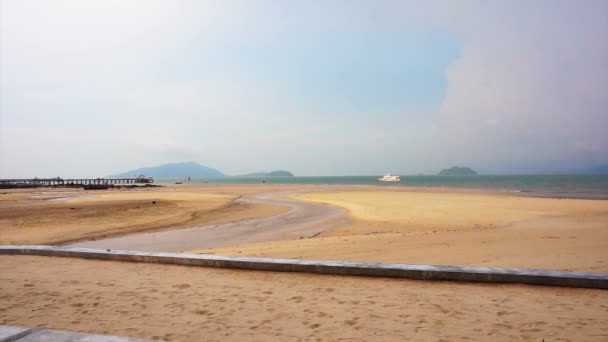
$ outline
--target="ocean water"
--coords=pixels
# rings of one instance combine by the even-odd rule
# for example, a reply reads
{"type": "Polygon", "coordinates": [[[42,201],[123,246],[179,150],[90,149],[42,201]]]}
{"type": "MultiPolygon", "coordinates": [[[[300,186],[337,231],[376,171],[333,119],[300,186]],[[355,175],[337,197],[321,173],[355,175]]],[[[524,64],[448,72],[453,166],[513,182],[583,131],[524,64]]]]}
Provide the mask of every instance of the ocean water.
{"type": "MultiPolygon", "coordinates": [[[[402,175],[402,182],[378,182],[378,176],[338,176],[316,177],[267,177],[267,183],[282,184],[364,185],[416,187],[437,187],[460,188],[510,192],[526,194],[532,196],[541,196],[571,198],[583,198],[608,199],[608,174],[603,175],[492,175],[456,176],[402,175]]],[[[179,179],[155,179],[155,184],[172,184],[176,182],[192,183],[227,184],[249,184],[260,183],[262,177],[222,177],[220,178],[194,178],[189,182],[179,179]]]]}

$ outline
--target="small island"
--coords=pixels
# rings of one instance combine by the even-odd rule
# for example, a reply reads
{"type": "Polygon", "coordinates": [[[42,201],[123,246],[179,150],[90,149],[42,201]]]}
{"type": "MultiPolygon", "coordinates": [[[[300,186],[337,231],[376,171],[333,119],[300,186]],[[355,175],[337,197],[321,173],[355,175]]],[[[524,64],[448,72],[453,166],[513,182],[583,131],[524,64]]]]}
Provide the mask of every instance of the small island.
{"type": "Polygon", "coordinates": [[[455,166],[448,169],[444,169],[440,171],[438,175],[443,176],[453,176],[472,175],[478,175],[475,171],[468,167],[461,167],[455,166]]]}
{"type": "Polygon", "coordinates": [[[291,177],[295,176],[291,172],[283,170],[278,170],[276,171],[268,172],[266,176],[273,177],[291,177]]]}
{"type": "Polygon", "coordinates": [[[258,172],[246,174],[247,175],[242,175],[242,177],[292,177],[295,175],[294,174],[288,171],[282,170],[275,170],[277,171],[265,172],[258,172]]]}

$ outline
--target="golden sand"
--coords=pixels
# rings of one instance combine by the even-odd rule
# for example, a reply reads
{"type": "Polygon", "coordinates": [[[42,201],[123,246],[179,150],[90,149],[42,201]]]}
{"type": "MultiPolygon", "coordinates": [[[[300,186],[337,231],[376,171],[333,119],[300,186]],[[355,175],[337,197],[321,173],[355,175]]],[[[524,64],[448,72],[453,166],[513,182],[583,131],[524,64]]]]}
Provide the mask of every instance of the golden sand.
{"type": "MultiPolygon", "coordinates": [[[[475,228],[487,228],[513,226],[540,220],[549,221],[548,225],[563,227],[567,222],[559,219],[580,219],[591,218],[595,221],[606,223],[602,226],[608,229],[608,201],[596,200],[538,198],[490,194],[387,191],[371,191],[328,192],[297,195],[291,196],[297,199],[328,204],[346,208],[352,217],[369,222],[373,227],[356,226],[333,230],[333,235],[352,235],[358,233],[369,233],[371,229],[382,232],[408,232],[446,230],[467,230],[475,228]]],[[[586,226],[589,222],[581,222],[586,226]]]]}
{"type": "Polygon", "coordinates": [[[0,256],[0,323],[178,341],[201,341],[212,340],[233,341],[304,340],[323,341],[350,340],[377,341],[447,341],[464,340],[487,341],[608,341],[608,291],[515,285],[493,285],[413,281],[403,280],[234,270],[29,256],[0,256]]]}
{"type": "Polygon", "coordinates": [[[342,191],[304,194],[291,196],[296,199],[336,205],[347,209],[353,220],[352,225],[336,228],[312,239],[257,244],[227,248],[199,250],[194,252],[227,255],[243,255],[268,257],[431,264],[570,270],[608,273],[608,200],[592,200],[536,198],[490,194],[430,192],[389,191],[342,191]]]}

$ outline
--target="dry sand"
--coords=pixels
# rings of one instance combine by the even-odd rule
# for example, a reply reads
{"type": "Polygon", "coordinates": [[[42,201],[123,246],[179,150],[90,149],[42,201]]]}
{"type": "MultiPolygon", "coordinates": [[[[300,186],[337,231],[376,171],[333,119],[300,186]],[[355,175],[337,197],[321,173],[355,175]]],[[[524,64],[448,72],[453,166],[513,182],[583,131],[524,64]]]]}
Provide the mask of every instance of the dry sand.
{"type": "Polygon", "coordinates": [[[152,231],[208,224],[224,223],[276,215],[288,209],[284,207],[266,204],[234,203],[234,200],[243,194],[267,191],[273,187],[250,186],[198,186],[176,187],[130,190],[98,191],[81,191],[58,189],[5,190],[0,193],[0,244],[60,244],[144,231],[152,231]],[[75,197],[74,199],[58,202],[48,201],[56,198],[75,197]]]}
{"type": "Polygon", "coordinates": [[[332,341],[428,341],[479,340],[504,341],[608,341],[608,291],[516,285],[491,285],[411,281],[405,280],[248,271],[30,256],[0,256],[0,323],[43,327],[178,341],[230,341],[305,340],[332,341]]]}
{"type": "Polygon", "coordinates": [[[264,243],[226,248],[196,250],[200,253],[270,257],[428,264],[459,265],[587,271],[608,273],[608,200],[553,199],[489,194],[435,192],[387,191],[371,191],[344,191],[304,194],[291,196],[296,199],[334,205],[347,209],[353,221],[351,225],[335,228],[313,239],[264,243]]]}

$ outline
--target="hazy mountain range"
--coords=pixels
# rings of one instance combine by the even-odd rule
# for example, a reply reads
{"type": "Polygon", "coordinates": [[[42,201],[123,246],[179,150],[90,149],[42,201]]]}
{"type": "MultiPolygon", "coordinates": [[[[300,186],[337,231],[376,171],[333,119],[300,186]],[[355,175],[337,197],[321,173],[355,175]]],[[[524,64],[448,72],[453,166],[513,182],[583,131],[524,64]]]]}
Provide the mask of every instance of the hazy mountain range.
{"type": "MultiPolygon", "coordinates": [[[[136,169],[106,177],[107,178],[125,178],[142,175],[149,177],[162,178],[182,178],[191,177],[195,178],[206,177],[222,177],[229,176],[218,170],[205,166],[195,162],[184,162],[180,163],[166,164],[154,167],[147,167],[136,169]]],[[[242,176],[261,177],[286,176],[293,176],[292,172],[281,170],[268,172],[257,172],[248,174],[242,176]]]]}
{"type": "Polygon", "coordinates": [[[608,165],[600,165],[602,166],[597,166],[593,168],[588,169],[580,173],[595,174],[608,174],[608,165]]]}
{"type": "MultiPolygon", "coordinates": [[[[107,178],[123,178],[143,175],[158,178],[181,178],[192,177],[196,178],[207,177],[223,177],[230,176],[216,169],[205,166],[195,162],[182,162],[162,165],[153,167],[147,167],[136,169],[106,177],[107,178]]],[[[268,172],[255,172],[242,175],[234,175],[240,177],[286,177],[295,176],[290,171],[280,170],[268,172]]],[[[593,168],[568,172],[568,174],[608,174],[608,165],[602,165],[593,168]]],[[[441,171],[440,175],[449,174],[474,174],[476,173],[468,168],[452,168],[441,171]]],[[[549,175],[551,172],[547,172],[549,175]]]]}
{"type": "Polygon", "coordinates": [[[246,177],[288,177],[295,176],[291,172],[283,170],[276,170],[278,171],[264,172],[256,172],[243,175],[241,176],[246,177]]]}

